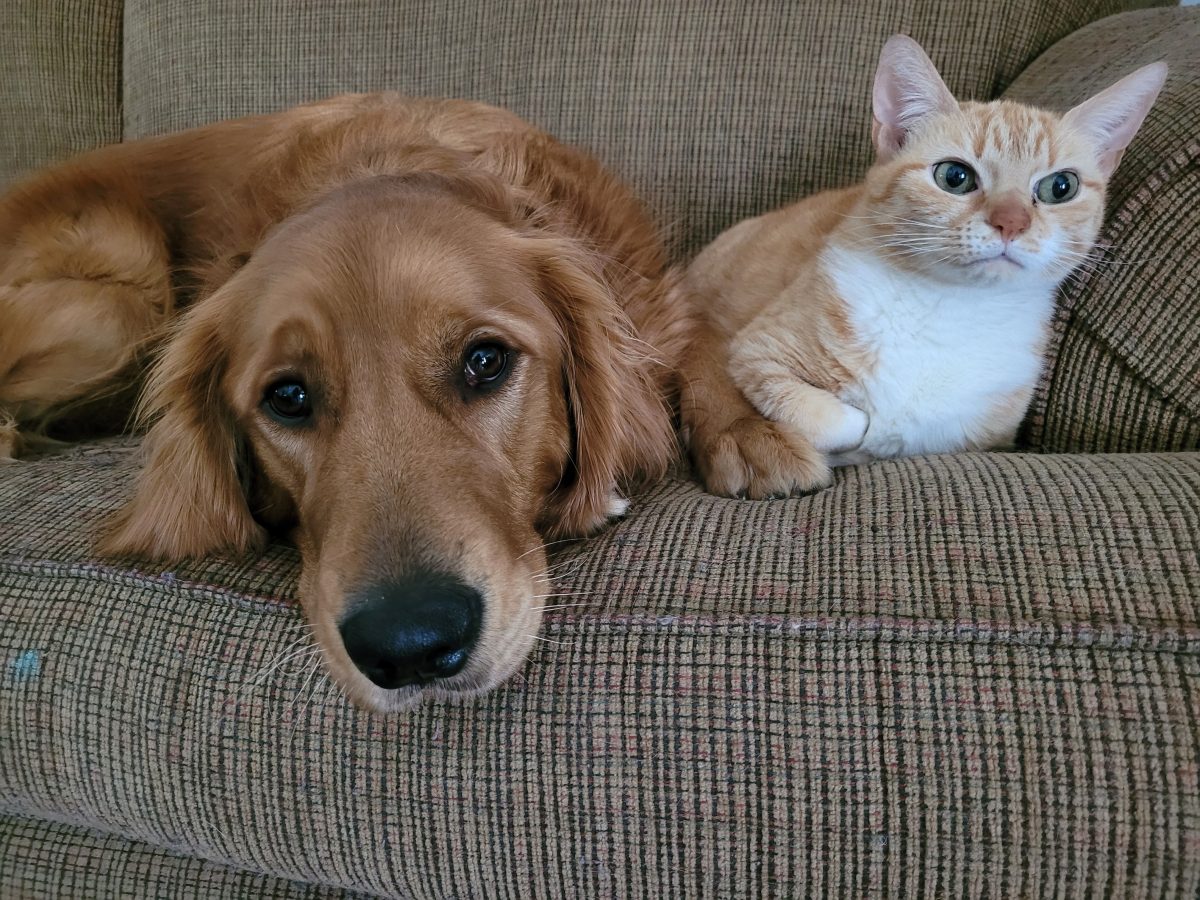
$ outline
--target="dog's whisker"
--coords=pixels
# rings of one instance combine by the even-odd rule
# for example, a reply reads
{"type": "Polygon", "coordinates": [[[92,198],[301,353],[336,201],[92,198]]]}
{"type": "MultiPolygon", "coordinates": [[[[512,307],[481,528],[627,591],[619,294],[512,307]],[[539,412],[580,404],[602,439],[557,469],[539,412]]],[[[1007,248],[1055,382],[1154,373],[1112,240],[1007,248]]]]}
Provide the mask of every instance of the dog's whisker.
{"type": "Polygon", "coordinates": [[[300,647],[300,645],[305,643],[308,639],[308,635],[301,635],[289,644],[267,663],[268,666],[285,658],[290,658],[293,650],[297,653],[310,648],[308,646],[300,647]]]}
{"type": "Polygon", "coordinates": [[[290,647],[261,669],[251,678],[245,682],[239,692],[246,690],[260,683],[269,675],[288,662],[304,656],[310,656],[320,651],[320,647],[306,646],[289,652],[290,647]]]}
{"type": "Polygon", "coordinates": [[[291,732],[294,733],[299,716],[303,712],[306,707],[307,701],[301,705],[300,709],[294,711],[296,702],[305,694],[310,682],[320,669],[321,665],[319,658],[314,658],[314,663],[310,671],[308,676],[295,696],[289,705],[289,716],[291,719],[291,732]]]}
{"type": "Polygon", "coordinates": [[[534,640],[545,643],[558,646],[572,646],[574,642],[568,641],[557,641],[552,639],[541,637],[537,635],[528,635],[534,640]]]}
{"type": "MultiPolygon", "coordinates": [[[[309,694],[306,709],[307,715],[311,716],[313,711],[316,706],[316,699],[321,692],[327,693],[327,689],[330,682],[328,675],[325,671],[321,671],[314,684],[312,689],[309,694]]],[[[318,713],[318,719],[323,712],[324,708],[324,704],[322,704],[318,713]]]]}
{"type": "Polygon", "coordinates": [[[584,558],[577,558],[571,559],[569,558],[553,564],[546,567],[543,573],[547,574],[565,570],[570,566],[582,567],[584,563],[584,558]]]}
{"type": "Polygon", "coordinates": [[[300,677],[307,671],[306,667],[309,661],[315,657],[319,658],[321,654],[320,648],[313,648],[312,652],[304,656],[300,657],[301,666],[297,668],[289,668],[285,670],[281,670],[280,674],[287,678],[300,677]]]}
{"type": "Polygon", "coordinates": [[[556,582],[564,579],[568,582],[580,573],[580,567],[572,564],[547,568],[546,570],[531,577],[531,581],[539,588],[549,588],[556,582]]]}
{"type": "Polygon", "coordinates": [[[331,697],[336,695],[337,691],[335,682],[327,676],[320,682],[323,684],[320,710],[318,714],[318,718],[323,720],[327,706],[331,697]]]}
{"type": "Polygon", "coordinates": [[[574,542],[577,538],[567,538],[538,544],[516,557],[517,562],[530,554],[535,552],[540,549],[544,550],[557,545],[574,542]]]}

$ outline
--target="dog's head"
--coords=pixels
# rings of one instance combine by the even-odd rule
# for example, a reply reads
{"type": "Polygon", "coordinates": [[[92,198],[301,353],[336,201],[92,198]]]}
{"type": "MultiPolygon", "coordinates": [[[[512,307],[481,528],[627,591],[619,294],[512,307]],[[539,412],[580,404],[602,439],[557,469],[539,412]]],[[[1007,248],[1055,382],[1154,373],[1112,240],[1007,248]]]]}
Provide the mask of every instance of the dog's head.
{"type": "Polygon", "coordinates": [[[356,702],[379,711],[399,708],[427,693],[488,690],[514,671],[532,647],[547,587],[544,539],[588,534],[622,508],[617,485],[632,474],[663,468],[673,451],[669,415],[633,329],[602,274],[603,262],[568,237],[528,226],[502,186],[481,178],[422,177],[369,179],[341,189],[277,228],[233,277],[181,319],[148,384],[144,406],[155,422],[148,437],[149,459],[133,498],[104,542],[105,552],[170,560],[255,548],[271,530],[290,531],[303,555],[301,598],[331,672],[356,702]]]}

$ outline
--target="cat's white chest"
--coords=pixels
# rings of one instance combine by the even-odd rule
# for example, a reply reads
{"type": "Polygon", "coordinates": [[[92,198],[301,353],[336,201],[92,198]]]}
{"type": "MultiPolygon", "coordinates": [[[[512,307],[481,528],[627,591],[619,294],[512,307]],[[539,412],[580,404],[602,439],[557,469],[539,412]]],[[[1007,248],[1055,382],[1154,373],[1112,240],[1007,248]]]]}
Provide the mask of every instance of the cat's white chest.
{"type": "Polygon", "coordinates": [[[880,457],[955,451],[976,443],[1007,398],[1033,385],[1040,371],[1040,346],[1053,301],[1053,285],[1037,285],[1032,287],[949,285],[901,272],[869,256],[831,249],[824,258],[825,270],[846,302],[850,322],[870,361],[856,382],[844,388],[841,399],[864,410],[871,420],[859,456],[880,457]]]}

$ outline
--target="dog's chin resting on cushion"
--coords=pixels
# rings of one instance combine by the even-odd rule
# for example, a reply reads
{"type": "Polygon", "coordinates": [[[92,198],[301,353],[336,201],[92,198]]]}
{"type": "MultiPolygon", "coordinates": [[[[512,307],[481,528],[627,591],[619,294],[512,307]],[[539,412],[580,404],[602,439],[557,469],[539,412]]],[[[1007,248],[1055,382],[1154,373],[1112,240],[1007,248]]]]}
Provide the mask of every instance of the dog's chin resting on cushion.
{"type": "Polygon", "coordinates": [[[661,473],[676,453],[671,414],[676,363],[684,349],[688,319],[669,289],[661,241],[634,196],[596,162],[501,110],[471,103],[364,94],[106,148],[35,175],[0,200],[0,450],[16,453],[24,439],[126,390],[152,358],[137,414],[148,427],[145,466],[131,498],[98,539],[102,554],[164,561],[258,551],[271,533],[290,535],[303,555],[300,597],[329,671],[357,703],[377,711],[401,708],[424,696],[470,693],[494,687],[521,664],[535,639],[547,586],[544,541],[588,534],[624,510],[623,489],[661,473]]]}

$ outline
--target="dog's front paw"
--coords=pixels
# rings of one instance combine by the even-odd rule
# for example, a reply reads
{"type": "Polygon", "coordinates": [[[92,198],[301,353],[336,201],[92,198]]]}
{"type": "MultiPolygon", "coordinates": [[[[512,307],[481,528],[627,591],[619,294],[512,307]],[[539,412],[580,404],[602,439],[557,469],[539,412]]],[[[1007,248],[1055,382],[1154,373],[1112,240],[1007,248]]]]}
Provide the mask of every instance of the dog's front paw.
{"type": "Polygon", "coordinates": [[[622,497],[614,491],[610,496],[608,503],[607,512],[610,519],[615,519],[624,517],[627,513],[629,509],[630,503],[628,499],[622,497]]]}
{"type": "Polygon", "coordinates": [[[0,463],[15,459],[18,455],[22,446],[22,440],[15,421],[0,412],[0,463]]]}
{"type": "Polygon", "coordinates": [[[832,479],[831,470],[823,454],[792,429],[758,416],[748,416],[737,420],[725,429],[693,442],[692,456],[706,489],[717,495],[755,499],[768,499],[808,493],[828,486],[832,479]]]}

